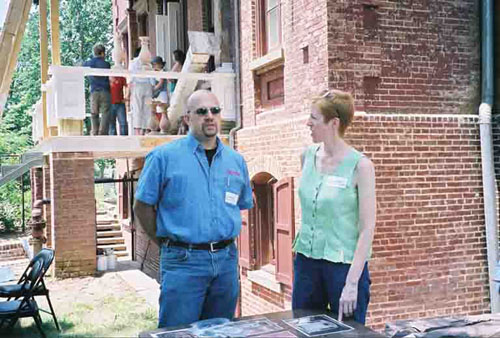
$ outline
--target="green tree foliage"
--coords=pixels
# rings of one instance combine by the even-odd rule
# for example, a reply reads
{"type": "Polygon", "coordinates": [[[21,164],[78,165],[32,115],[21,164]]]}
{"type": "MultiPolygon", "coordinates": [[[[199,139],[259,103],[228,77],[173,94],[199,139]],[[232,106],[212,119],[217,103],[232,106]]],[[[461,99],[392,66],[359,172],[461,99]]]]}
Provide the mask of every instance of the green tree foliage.
{"type": "Polygon", "coordinates": [[[112,21],[111,0],[62,0],[60,13],[61,25],[61,57],[63,65],[78,65],[83,61],[91,57],[93,48],[96,43],[100,43],[106,46],[107,54],[110,55],[110,50],[112,46],[112,21]]]}
{"type": "MultiPolygon", "coordinates": [[[[1,154],[22,154],[33,146],[31,139],[31,118],[30,113],[35,103],[39,100],[41,95],[40,84],[40,49],[39,26],[39,14],[37,6],[33,6],[27,23],[9,96],[0,124],[0,159],[4,165],[7,161],[1,154]]],[[[101,43],[107,47],[107,54],[109,55],[112,43],[112,0],[60,0],[60,29],[61,59],[62,65],[71,66],[79,65],[85,60],[91,57],[94,44],[101,43]]],[[[21,222],[20,218],[21,210],[20,182],[12,182],[0,187],[0,224],[11,229],[18,226],[21,222]]],[[[29,190],[24,197],[29,201],[30,195],[29,190]]],[[[30,182],[26,181],[28,187],[30,182]]]]}

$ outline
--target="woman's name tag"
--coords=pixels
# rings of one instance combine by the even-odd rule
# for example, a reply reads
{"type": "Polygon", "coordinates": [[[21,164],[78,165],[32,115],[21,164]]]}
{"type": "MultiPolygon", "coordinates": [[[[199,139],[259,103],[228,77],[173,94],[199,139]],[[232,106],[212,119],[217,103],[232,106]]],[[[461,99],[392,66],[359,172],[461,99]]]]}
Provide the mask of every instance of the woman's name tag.
{"type": "Polygon", "coordinates": [[[342,188],[346,188],[347,184],[347,178],[335,176],[330,176],[328,177],[327,178],[326,185],[330,187],[342,188]]]}

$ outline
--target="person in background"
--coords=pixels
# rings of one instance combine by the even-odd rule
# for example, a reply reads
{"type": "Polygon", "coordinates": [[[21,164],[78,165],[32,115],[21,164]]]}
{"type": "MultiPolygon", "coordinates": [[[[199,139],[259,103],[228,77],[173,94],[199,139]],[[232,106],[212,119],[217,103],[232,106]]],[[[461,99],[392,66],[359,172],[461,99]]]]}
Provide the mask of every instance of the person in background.
{"type": "Polygon", "coordinates": [[[111,109],[109,123],[109,135],[117,135],[116,126],[116,121],[118,120],[120,131],[120,135],[128,135],[128,126],[126,114],[125,100],[124,93],[124,88],[127,86],[125,77],[110,77],[111,106],[111,109]]]}
{"type": "MultiPolygon", "coordinates": [[[[90,91],[91,113],[91,135],[108,135],[109,123],[110,97],[110,88],[108,76],[90,76],[90,91]]],[[[111,67],[110,63],[105,60],[105,47],[101,44],[96,44],[93,49],[94,58],[91,59],[84,62],[82,66],[86,67],[106,69],[110,69],[111,67]]]]}
{"type": "Polygon", "coordinates": [[[370,257],[376,218],[375,172],[373,163],[344,140],[344,134],[354,117],[354,100],[350,94],[342,91],[328,91],[323,95],[313,99],[311,113],[306,125],[310,128],[313,144],[302,155],[302,173],[299,190],[299,195],[302,213],[302,226],[294,242],[293,249],[295,253],[292,309],[306,309],[338,311],[339,321],[344,316],[353,316],[355,321],[364,324],[370,296],[370,283],[367,261],[370,257]]]}
{"type": "Polygon", "coordinates": [[[193,93],[187,101],[187,118],[190,128],[188,135],[170,143],[157,147],[147,155],[145,164],[139,179],[134,208],[136,218],[150,239],[160,245],[161,290],[160,294],[159,327],[175,326],[189,324],[199,320],[222,317],[232,319],[235,312],[239,290],[238,255],[235,240],[241,229],[241,217],[240,210],[253,208],[253,201],[247,166],[242,156],[221,142],[217,135],[220,128],[220,107],[217,97],[209,91],[201,90],[193,93]]]}
{"type": "MultiPolygon", "coordinates": [[[[174,63],[171,69],[171,72],[181,72],[183,65],[185,61],[185,57],[186,57],[183,51],[179,50],[175,50],[172,55],[174,63]]],[[[174,92],[177,81],[178,80],[172,79],[170,80],[169,81],[169,92],[171,96],[173,92],[174,92]]]]}
{"type": "MultiPolygon", "coordinates": [[[[152,87],[150,78],[138,77],[132,77],[129,84],[130,96],[130,107],[132,115],[132,125],[135,135],[144,135],[146,130],[148,127],[148,120],[150,116],[151,109],[150,105],[152,100],[152,87]]],[[[145,66],[142,63],[139,57],[140,48],[136,50],[135,57],[130,63],[129,68],[130,71],[135,72],[142,71],[145,66]]]]}
{"type": "MultiPolygon", "coordinates": [[[[159,124],[162,113],[166,112],[168,107],[169,101],[169,95],[167,86],[168,80],[164,78],[161,78],[154,81],[153,93],[154,105],[153,104],[155,114],[159,124]]],[[[161,56],[156,56],[152,61],[152,66],[155,71],[163,71],[165,64],[161,56]]]]}

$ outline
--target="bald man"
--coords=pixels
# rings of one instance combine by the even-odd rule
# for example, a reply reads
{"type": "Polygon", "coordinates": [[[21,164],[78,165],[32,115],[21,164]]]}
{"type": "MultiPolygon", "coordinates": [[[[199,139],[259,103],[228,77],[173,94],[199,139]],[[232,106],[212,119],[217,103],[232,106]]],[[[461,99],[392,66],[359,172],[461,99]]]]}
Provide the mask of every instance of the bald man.
{"type": "Polygon", "coordinates": [[[189,133],[186,137],[156,148],[149,154],[139,180],[134,209],[138,221],[150,238],[160,246],[161,292],[160,296],[159,327],[183,325],[204,319],[221,317],[233,319],[239,290],[237,249],[234,242],[241,229],[240,210],[253,207],[252,195],[246,163],[241,155],[223,144],[217,136],[220,126],[220,105],[215,95],[209,91],[200,90],[193,93],[187,101],[189,133]]]}

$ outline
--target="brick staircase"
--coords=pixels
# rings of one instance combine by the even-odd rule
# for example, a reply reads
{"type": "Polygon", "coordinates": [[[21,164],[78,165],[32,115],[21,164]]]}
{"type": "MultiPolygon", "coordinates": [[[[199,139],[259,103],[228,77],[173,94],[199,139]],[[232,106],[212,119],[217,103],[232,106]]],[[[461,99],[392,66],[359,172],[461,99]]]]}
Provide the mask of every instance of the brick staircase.
{"type": "Polygon", "coordinates": [[[125,244],[125,240],[122,233],[121,226],[117,220],[108,218],[98,217],[103,215],[98,215],[96,228],[97,240],[97,247],[104,250],[112,248],[116,256],[120,260],[130,259],[129,253],[125,244]]]}

